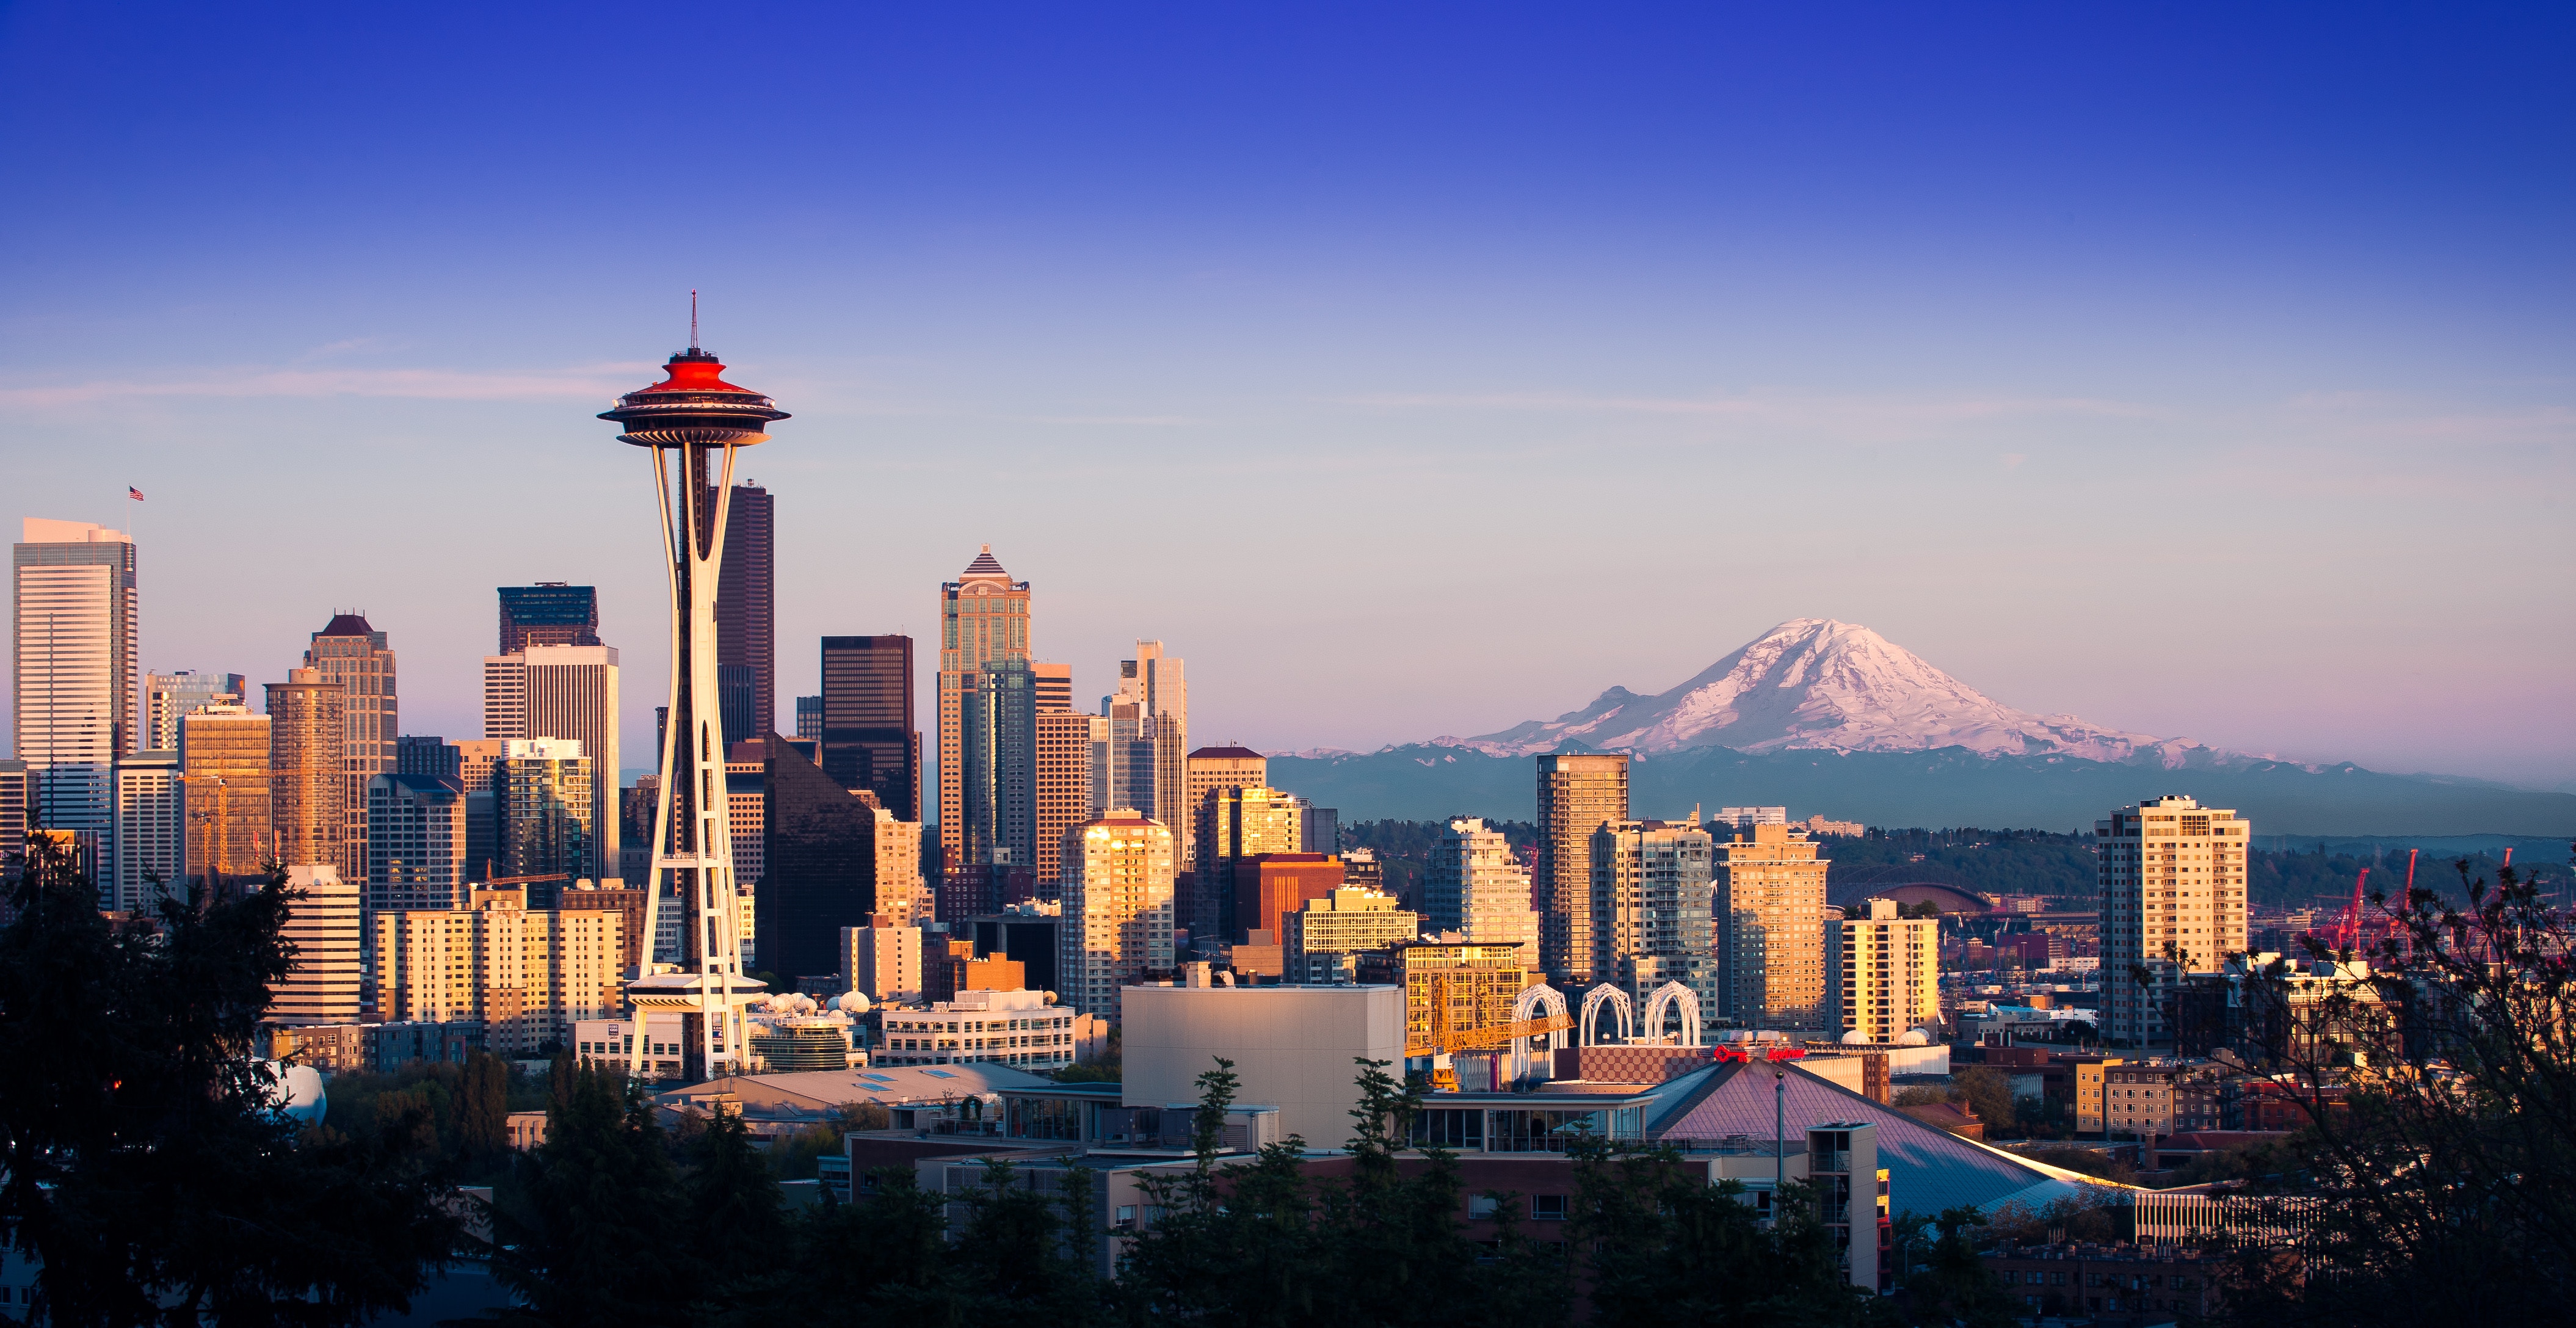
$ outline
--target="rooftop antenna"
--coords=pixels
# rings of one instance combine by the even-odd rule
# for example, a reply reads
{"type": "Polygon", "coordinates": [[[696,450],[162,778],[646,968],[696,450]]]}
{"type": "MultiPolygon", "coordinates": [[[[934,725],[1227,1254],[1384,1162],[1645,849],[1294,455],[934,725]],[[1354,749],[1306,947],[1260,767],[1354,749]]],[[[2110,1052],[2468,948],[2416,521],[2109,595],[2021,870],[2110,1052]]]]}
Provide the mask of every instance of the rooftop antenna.
{"type": "Polygon", "coordinates": [[[691,325],[689,347],[693,354],[699,350],[697,291],[693,288],[691,292],[691,325]]]}

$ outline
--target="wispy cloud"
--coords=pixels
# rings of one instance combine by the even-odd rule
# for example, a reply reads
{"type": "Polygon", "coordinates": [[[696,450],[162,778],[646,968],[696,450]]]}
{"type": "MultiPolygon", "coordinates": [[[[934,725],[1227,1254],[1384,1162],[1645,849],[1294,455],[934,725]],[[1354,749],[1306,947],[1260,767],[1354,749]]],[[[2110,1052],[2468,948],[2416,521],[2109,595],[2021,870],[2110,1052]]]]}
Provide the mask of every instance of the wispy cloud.
{"type": "Polygon", "coordinates": [[[170,377],[0,386],[0,405],[34,409],[87,405],[130,399],[181,397],[230,398],[303,398],[354,397],[490,401],[612,397],[651,378],[653,365],[620,361],[536,371],[494,372],[423,368],[284,368],[253,366],[170,377]]]}
{"type": "Polygon", "coordinates": [[[1507,393],[1481,394],[1383,393],[1340,398],[1338,404],[1391,409],[1584,414],[1646,414],[1753,423],[1819,426],[1934,424],[2051,416],[2146,418],[2160,413],[2138,403],[2082,397],[1934,397],[1846,396],[1752,391],[1740,395],[1686,398],[1613,396],[1572,393],[1507,393]]]}

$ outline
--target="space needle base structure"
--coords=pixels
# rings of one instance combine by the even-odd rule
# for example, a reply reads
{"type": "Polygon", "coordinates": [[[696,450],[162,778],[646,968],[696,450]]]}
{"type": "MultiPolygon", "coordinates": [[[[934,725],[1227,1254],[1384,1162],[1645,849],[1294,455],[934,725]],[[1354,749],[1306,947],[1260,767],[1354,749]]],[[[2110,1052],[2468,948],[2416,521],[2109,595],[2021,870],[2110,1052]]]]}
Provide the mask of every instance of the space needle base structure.
{"type": "Polygon", "coordinates": [[[788,417],[771,399],[723,381],[724,364],[695,345],[694,320],[690,348],[666,362],[666,380],[621,397],[601,418],[624,426],[618,440],[643,449],[651,459],[671,597],[671,685],[661,758],[639,970],[626,987],[635,1026],[626,1056],[630,1075],[640,1076],[654,1042],[653,1017],[679,1014],[683,1030],[678,1049],[683,1080],[695,1081],[749,1069],[744,1010],[766,987],[741,973],[740,915],[728,819],[714,612],[736,451],[768,440],[767,424],[788,417]],[[657,963],[655,940],[666,887],[676,892],[682,932],[677,964],[657,963]]]}

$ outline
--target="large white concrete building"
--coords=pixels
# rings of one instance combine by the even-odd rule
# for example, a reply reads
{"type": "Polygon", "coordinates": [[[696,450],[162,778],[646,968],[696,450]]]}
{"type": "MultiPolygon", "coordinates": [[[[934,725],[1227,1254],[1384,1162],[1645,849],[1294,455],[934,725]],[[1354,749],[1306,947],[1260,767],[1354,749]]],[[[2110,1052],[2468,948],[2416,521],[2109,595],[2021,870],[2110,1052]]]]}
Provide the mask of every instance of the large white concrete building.
{"type": "Polygon", "coordinates": [[[103,869],[109,883],[102,891],[102,905],[119,911],[148,912],[154,905],[156,879],[176,896],[185,898],[185,816],[179,755],[175,750],[145,750],[120,756],[114,766],[114,832],[103,869]]]}
{"type": "Polygon", "coordinates": [[[1282,1133],[1301,1136],[1313,1147],[1339,1147],[1351,1136],[1360,1059],[1387,1062],[1389,1074],[1402,1077],[1406,994],[1394,985],[1269,986],[1257,987],[1146,985],[1126,988],[1122,1037],[1122,1104],[1163,1108],[1194,1104],[1201,1094],[1195,1081],[1221,1057],[1234,1062],[1238,1104],[1277,1108],[1282,1133]]]}
{"type": "Polygon", "coordinates": [[[289,973],[271,988],[270,1019],[285,1025],[328,1025],[357,1023],[361,1013],[361,891],[358,882],[344,880],[334,864],[301,864],[287,867],[289,888],[303,892],[288,908],[282,936],[295,950],[289,973]]]}
{"type": "Polygon", "coordinates": [[[2098,868],[2102,896],[2103,1037],[2114,1045],[2144,1047],[2171,1039],[2160,1007],[2185,972],[2216,972],[2227,957],[2248,950],[2245,872],[2251,824],[2232,810],[2201,807],[2191,796],[2168,795],[2122,808],[2096,825],[2098,868]]]}

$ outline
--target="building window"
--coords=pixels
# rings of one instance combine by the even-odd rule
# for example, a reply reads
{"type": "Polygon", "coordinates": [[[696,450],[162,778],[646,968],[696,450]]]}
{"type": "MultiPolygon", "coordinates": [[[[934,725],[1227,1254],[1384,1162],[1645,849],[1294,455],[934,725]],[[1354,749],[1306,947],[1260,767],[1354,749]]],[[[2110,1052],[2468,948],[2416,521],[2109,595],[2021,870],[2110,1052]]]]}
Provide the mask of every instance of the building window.
{"type": "Polygon", "coordinates": [[[1567,1216],[1567,1196],[1563,1194],[1543,1194],[1533,1196],[1531,1202],[1532,1219],[1544,1221],[1564,1221],[1567,1216]]]}

